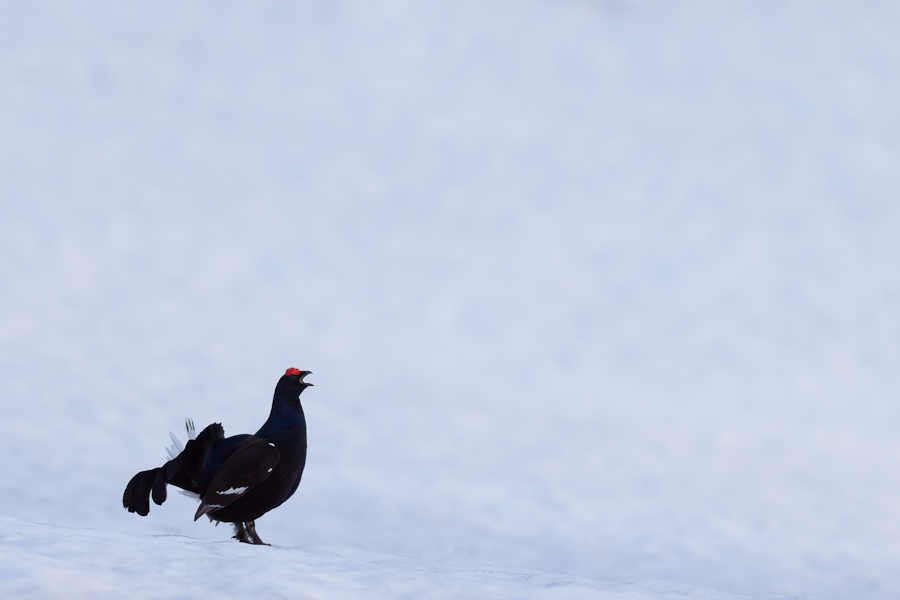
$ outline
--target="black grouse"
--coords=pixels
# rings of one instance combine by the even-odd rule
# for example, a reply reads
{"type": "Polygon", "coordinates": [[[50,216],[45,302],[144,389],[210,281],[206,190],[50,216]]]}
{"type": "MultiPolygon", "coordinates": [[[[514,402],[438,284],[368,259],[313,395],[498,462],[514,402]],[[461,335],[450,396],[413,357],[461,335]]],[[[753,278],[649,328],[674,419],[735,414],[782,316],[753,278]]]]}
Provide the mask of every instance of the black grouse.
{"type": "MultiPolygon", "coordinates": [[[[149,497],[159,506],[167,497],[166,485],[170,484],[199,496],[200,505],[194,516],[194,521],[205,514],[212,521],[234,523],[236,539],[244,543],[263,544],[255,529],[255,519],[285,502],[297,490],[305,464],[307,451],[306,421],[299,398],[301,392],[312,384],[302,380],[312,372],[290,368],[276,385],[270,416],[254,435],[244,434],[226,438],[221,423],[213,423],[187,442],[184,449],[161,467],[137,473],[127,485],[123,497],[123,507],[144,517],[149,513],[149,497]]],[[[189,422],[188,431],[190,436],[194,426],[189,422]]]]}

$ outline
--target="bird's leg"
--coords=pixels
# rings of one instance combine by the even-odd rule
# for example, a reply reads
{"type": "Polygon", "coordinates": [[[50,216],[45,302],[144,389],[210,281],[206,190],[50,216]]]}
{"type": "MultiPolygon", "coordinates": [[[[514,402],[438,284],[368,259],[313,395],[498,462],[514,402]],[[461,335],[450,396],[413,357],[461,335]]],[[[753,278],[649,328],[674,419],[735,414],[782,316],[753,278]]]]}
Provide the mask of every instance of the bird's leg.
{"type": "Polygon", "coordinates": [[[271,545],[262,541],[258,535],[255,529],[255,521],[251,521],[245,522],[244,525],[247,533],[252,541],[251,543],[258,545],[271,545]]]}
{"type": "Polygon", "coordinates": [[[233,524],[235,531],[233,538],[240,542],[247,543],[255,543],[251,539],[244,525],[244,523],[240,522],[234,522],[233,524]]]}

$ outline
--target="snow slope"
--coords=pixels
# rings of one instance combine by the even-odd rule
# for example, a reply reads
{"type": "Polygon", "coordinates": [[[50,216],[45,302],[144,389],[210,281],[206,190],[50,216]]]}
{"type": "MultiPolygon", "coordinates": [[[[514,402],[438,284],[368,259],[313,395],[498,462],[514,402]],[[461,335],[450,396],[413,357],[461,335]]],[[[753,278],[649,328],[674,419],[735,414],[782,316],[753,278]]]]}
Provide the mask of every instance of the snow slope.
{"type": "Polygon", "coordinates": [[[0,593],[15,598],[129,597],[174,599],[203,597],[226,598],[268,597],[329,599],[362,598],[408,599],[429,598],[530,598],[620,600],[663,600],[693,598],[705,600],[739,600],[743,597],[665,582],[617,583],[596,582],[581,577],[553,575],[520,569],[497,567],[467,567],[445,562],[438,563],[368,552],[322,547],[296,548],[262,548],[224,542],[210,542],[176,536],[128,534],[92,529],[74,529],[2,518],[0,522],[0,565],[0,593]]]}
{"type": "MultiPolygon", "coordinates": [[[[161,463],[170,431],[220,420],[228,433],[253,432],[266,417],[275,381],[288,366],[312,370],[315,385],[303,398],[311,432],[308,468],[296,497],[257,523],[262,538],[282,548],[346,548],[477,567],[488,564],[610,581],[667,580],[757,597],[803,595],[835,600],[900,596],[900,310],[900,10],[891,2],[392,1],[63,3],[13,0],[0,4],[0,473],[0,515],[28,522],[109,532],[114,556],[154,534],[224,542],[228,531],[190,520],[192,501],[176,496],[142,520],[121,510],[121,492],[132,473],[161,463]]],[[[15,561],[6,539],[2,551],[37,583],[43,558],[15,561]]]]}

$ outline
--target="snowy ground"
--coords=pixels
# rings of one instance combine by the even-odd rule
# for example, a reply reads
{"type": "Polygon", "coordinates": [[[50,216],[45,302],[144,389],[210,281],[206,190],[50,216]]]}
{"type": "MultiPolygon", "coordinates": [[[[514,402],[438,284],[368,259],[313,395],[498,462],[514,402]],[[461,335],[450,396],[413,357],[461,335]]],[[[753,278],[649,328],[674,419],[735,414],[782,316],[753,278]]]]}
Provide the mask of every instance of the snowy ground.
{"type": "Polygon", "coordinates": [[[511,598],[625,600],[740,600],[744,597],[665,582],[618,583],[598,582],[575,576],[560,576],[518,569],[491,566],[467,567],[446,562],[438,563],[369,552],[323,547],[299,548],[263,548],[234,543],[204,541],[177,536],[127,534],[91,529],[74,529],[0,518],[0,566],[0,589],[7,597],[48,599],[73,597],[73,589],[93,597],[188,598],[314,598],[318,600],[356,598],[390,599],[453,598],[507,599],[511,598]]]}
{"type": "MultiPolygon", "coordinates": [[[[479,565],[566,575],[538,576],[612,594],[598,582],[669,581],[762,598],[785,596],[883,600],[900,597],[900,162],[900,9],[892,2],[620,2],[616,1],[55,3],[0,2],[0,506],[3,585],[46,591],[88,564],[91,549],[104,549],[95,581],[142,579],[126,565],[131,544],[163,565],[166,547],[200,562],[221,554],[224,569],[256,554],[226,542],[229,531],[191,520],[195,504],[176,496],[143,519],[121,510],[121,492],[132,473],[161,463],[170,430],[180,433],[184,417],[223,423],[227,434],[254,431],[267,416],[273,385],[288,366],[310,369],[315,386],[302,396],[310,427],[310,462],[296,497],[257,523],[261,536],[320,576],[308,594],[333,598],[372,574],[369,552],[409,557],[384,559],[430,590],[446,585],[452,564],[501,598],[550,593],[479,565]],[[77,541],[66,551],[42,542],[58,535],[77,541]]],[[[68,592],[90,595],[93,578],[77,578],[68,592]]],[[[164,598],[168,593],[149,568],[142,581],[164,598]]]]}

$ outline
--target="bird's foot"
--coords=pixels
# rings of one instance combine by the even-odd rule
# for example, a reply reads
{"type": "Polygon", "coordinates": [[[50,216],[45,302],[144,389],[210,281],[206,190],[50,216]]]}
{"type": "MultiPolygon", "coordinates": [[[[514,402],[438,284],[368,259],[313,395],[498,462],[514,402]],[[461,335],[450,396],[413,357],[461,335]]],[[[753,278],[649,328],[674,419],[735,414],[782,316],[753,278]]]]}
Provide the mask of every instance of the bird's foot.
{"type": "Polygon", "coordinates": [[[251,539],[253,544],[270,546],[270,544],[263,542],[257,533],[255,527],[255,521],[250,521],[245,523],[245,528],[251,539]]]}
{"type": "Polygon", "coordinates": [[[232,537],[240,542],[256,545],[271,545],[262,541],[255,529],[255,521],[249,521],[247,522],[237,522],[233,523],[235,530],[235,535],[232,537]]]}
{"type": "Polygon", "coordinates": [[[244,525],[244,523],[240,522],[233,523],[235,531],[233,538],[243,543],[252,543],[244,525]]]}

